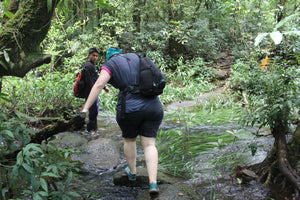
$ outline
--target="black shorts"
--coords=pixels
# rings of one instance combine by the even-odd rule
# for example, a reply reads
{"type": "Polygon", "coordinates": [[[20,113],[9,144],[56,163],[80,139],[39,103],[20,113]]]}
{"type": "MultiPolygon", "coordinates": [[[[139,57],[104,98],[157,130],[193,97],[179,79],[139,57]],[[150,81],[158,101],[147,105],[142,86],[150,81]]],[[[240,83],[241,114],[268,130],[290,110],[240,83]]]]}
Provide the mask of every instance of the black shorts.
{"type": "Polygon", "coordinates": [[[139,135],[147,137],[156,137],[158,130],[163,118],[164,112],[161,105],[160,101],[158,101],[150,105],[143,111],[139,111],[131,113],[125,113],[125,114],[124,118],[121,118],[121,112],[117,110],[117,122],[120,127],[122,131],[122,136],[125,138],[135,138],[139,135]]]}

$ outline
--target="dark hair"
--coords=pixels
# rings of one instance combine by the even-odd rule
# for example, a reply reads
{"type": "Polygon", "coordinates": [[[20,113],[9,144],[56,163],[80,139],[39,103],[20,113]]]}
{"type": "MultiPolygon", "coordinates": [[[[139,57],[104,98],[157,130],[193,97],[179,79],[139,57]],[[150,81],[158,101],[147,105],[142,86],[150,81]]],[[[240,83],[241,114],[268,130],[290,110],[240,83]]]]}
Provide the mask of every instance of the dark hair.
{"type": "Polygon", "coordinates": [[[99,55],[100,53],[100,51],[96,48],[90,48],[88,52],[89,55],[93,53],[94,52],[98,53],[99,55]]]}

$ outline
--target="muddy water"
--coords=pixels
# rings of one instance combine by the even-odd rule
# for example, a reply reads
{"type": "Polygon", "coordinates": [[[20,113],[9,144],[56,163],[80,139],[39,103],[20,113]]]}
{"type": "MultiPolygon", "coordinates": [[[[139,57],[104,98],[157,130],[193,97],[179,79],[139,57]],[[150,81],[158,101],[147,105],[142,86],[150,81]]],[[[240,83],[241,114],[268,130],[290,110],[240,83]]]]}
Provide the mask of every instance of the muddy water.
{"type": "MultiPolygon", "coordinates": [[[[186,190],[182,191],[182,196],[171,197],[169,198],[165,196],[157,199],[247,199],[252,200],[268,199],[271,194],[270,190],[261,184],[253,180],[243,184],[235,177],[234,171],[237,166],[248,166],[263,161],[271,147],[274,140],[269,134],[267,130],[260,133],[260,138],[250,133],[257,131],[247,128],[240,132],[235,142],[212,150],[209,152],[198,154],[195,160],[195,165],[193,168],[194,173],[193,177],[181,183],[187,185],[192,191],[193,195],[189,197],[186,190]],[[249,148],[249,143],[256,143],[258,148],[256,153],[253,157],[249,148]]],[[[88,140],[95,140],[98,138],[108,138],[115,141],[120,151],[120,158],[117,164],[110,168],[98,168],[86,166],[82,171],[77,179],[72,183],[71,188],[75,191],[82,195],[83,199],[122,200],[145,199],[140,197],[142,193],[147,192],[148,188],[142,187],[135,187],[117,186],[113,184],[113,175],[119,171],[123,170],[126,164],[122,150],[122,143],[121,132],[116,123],[114,115],[102,113],[98,118],[99,134],[91,135],[80,132],[77,134],[81,134],[88,140]]],[[[235,122],[218,126],[201,125],[203,126],[192,126],[190,132],[193,133],[205,132],[205,134],[217,134],[232,130],[238,126],[235,122]]],[[[182,124],[171,121],[165,120],[160,127],[164,130],[173,129],[178,129],[182,124]]],[[[138,146],[138,160],[137,165],[144,168],[143,152],[139,144],[138,146]]],[[[161,190],[162,193],[167,190],[161,190]]]]}

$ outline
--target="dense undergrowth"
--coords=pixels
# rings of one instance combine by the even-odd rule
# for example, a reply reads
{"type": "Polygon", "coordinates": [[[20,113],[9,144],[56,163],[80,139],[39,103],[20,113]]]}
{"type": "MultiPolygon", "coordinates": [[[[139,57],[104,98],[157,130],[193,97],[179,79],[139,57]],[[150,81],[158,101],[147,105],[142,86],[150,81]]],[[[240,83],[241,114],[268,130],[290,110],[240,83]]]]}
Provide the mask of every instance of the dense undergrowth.
{"type": "MultiPolygon", "coordinates": [[[[3,94],[10,94],[10,101],[2,101],[2,106],[6,106],[9,110],[13,111],[14,110],[28,115],[29,116],[38,118],[43,117],[57,117],[67,119],[74,117],[82,108],[84,101],[84,99],[75,98],[73,90],[74,82],[76,78],[76,73],[63,73],[55,71],[47,72],[40,72],[41,68],[27,74],[24,78],[10,77],[5,77],[3,80],[3,94]],[[37,77],[37,73],[43,73],[43,76],[37,77]]],[[[196,94],[200,94],[207,91],[211,91],[215,86],[207,79],[207,76],[213,78],[212,71],[205,66],[206,63],[200,59],[196,59],[186,64],[184,64],[179,60],[177,71],[173,72],[169,72],[165,70],[167,81],[167,85],[163,95],[161,96],[161,100],[164,105],[183,100],[191,100],[196,98],[196,94]],[[197,73],[201,74],[194,79],[188,78],[197,73]],[[204,73],[199,72],[199,67],[203,71],[204,73]]],[[[118,90],[115,89],[109,86],[111,90],[111,93],[107,94],[103,92],[100,96],[100,106],[105,110],[114,111],[117,99],[118,90]]]]}

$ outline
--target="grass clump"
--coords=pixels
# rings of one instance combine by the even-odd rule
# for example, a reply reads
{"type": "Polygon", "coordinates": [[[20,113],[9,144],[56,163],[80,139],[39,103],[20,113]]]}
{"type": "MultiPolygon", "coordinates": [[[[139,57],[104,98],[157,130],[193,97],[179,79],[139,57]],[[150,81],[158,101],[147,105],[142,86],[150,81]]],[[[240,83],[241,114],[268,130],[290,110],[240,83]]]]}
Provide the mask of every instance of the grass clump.
{"type": "Polygon", "coordinates": [[[167,114],[165,118],[167,123],[175,127],[171,127],[167,130],[161,130],[157,137],[157,148],[160,153],[159,156],[160,170],[173,175],[185,177],[192,177],[194,172],[194,167],[196,163],[196,158],[200,155],[213,152],[235,142],[238,137],[238,134],[233,134],[227,129],[236,128],[241,117],[244,114],[234,102],[228,103],[226,107],[216,109],[213,107],[218,106],[217,100],[215,100],[210,102],[210,107],[206,105],[195,106],[189,109],[182,110],[179,112],[176,110],[167,114]]]}

